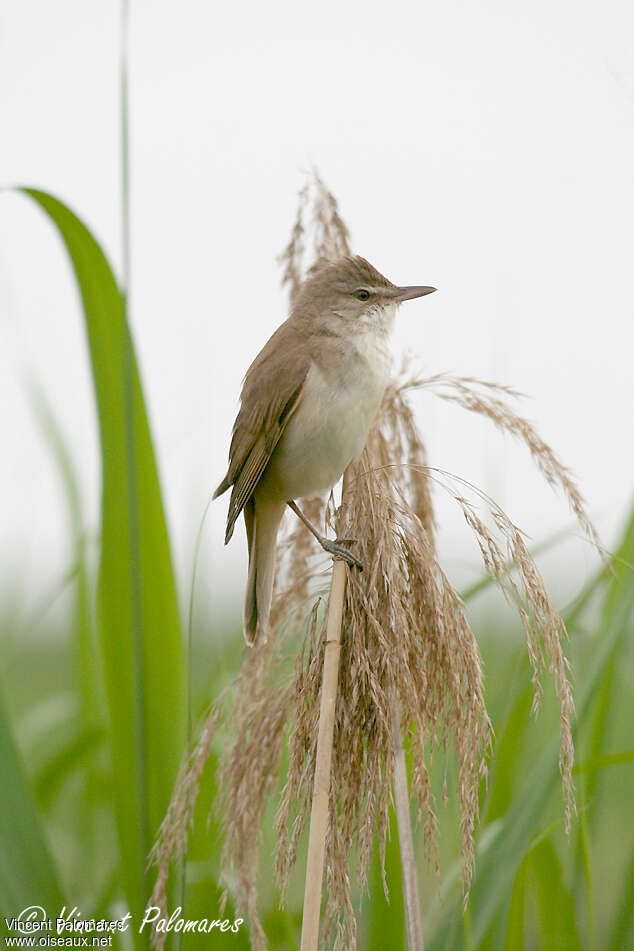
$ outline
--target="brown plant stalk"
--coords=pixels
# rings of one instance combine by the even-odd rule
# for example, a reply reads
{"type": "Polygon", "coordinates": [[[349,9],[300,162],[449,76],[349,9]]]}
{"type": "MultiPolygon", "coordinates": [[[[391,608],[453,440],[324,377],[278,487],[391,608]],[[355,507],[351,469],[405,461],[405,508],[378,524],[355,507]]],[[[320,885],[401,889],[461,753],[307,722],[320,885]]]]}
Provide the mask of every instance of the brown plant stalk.
{"type": "Polygon", "coordinates": [[[341,642],[341,632],[346,584],[346,563],[340,560],[333,565],[326,630],[326,639],[322,680],[319,722],[306,868],[301,941],[301,951],[317,951],[326,841],[328,828],[332,753],[341,642]]]}

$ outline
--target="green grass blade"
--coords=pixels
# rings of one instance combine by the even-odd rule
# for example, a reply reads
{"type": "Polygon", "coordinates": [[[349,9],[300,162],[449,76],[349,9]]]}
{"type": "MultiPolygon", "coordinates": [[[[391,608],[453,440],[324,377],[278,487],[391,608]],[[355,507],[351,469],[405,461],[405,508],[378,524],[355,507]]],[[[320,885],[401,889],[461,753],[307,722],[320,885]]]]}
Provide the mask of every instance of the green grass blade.
{"type": "Polygon", "coordinates": [[[633,850],[625,873],[621,900],[618,905],[619,912],[613,924],[607,947],[610,951],[621,951],[625,948],[633,946],[634,932],[634,850],[633,850]]]}
{"type": "Polygon", "coordinates": [[[389,893],[389,905],[385,898],[382,878],[379,845],[376,841],[369,876],[370,895],[364,897],[361,909],[360,932],[362,936],[361,946],[367,951],[381,951],[386,948],[400,951],[406,947],[405,917],[398,834],[395,814],[391,809],[388,836],[386,843],[385,866],[386,880],[389,893]]]}
{"type": "Polygon", "coordinates": [[[489,823],[503,817],[511,806],[521,772],[521,765],[525,732],[530,722],[530,713],[533,700],[533,685],[527,684],[512,701],[512,705],[494,748],[494,754],[488,795],[485,800],[485,806],[483,812],[483,820],[489,823]]]}
{"type": "MultiPolygon", "coordinates": [[[[504,821],[504,829],[497,841],[497,848],[493,848],[479,868],[473,894],[474,924],[474,935],[477,943],[486,932],[490,922],[508,899],[509,881],[527,848],[538,824],[538,819],[559,780],[558,759],[559,741],[557,737],[548,748],[520,794],[516,798],[504,821]]],[[[634,602],[634,586],[630,586],[618,604],[605,635],[605,641],[595,663],[593,672],[587,681],[579,707],[579,721],[583,721],[588,712],[603,675],[614,653],[619,649],[634,602]]]]}
{"type": "Polygon", "coordinates": [[[524,859],[520,864],[513,885],[510,908],[505,938],[504,951],[519,951],[524,948],[525,940],[525,925],[526,885],[528,860],[524,859]]]}
{"type": "Polygon", "coordinates": [[[100,680],[98,674],[93,616],[90,607],[89,580],[86,553],[86,538],[79,481],[71,452],[49,400],[41,386],[32,378],[28,383],[27,389],[36,419],[50,449],[59,474],[66,501],[73,551],[74,577],[74,616],[72,626],[74,645],[74,660],[79,694],[81,698],[83,719],[96,723],[100,717],[100,680]]]}
{"type": "MultiPolygon", "coordinates": [[[[628,591],[634,590],[634,574],[629,566],[634,560],[634,510],[613,561],[614,574],[610,576],[610,581],[603,608],[602,627],[606,627],[628,591]]],[[[610,711],[614,698],[613,684],[615,671],[618,665],[619,652],[615,651],[610,658],[606,674],[602,680],[594,704],[586,762],[595,762],[601,759],[610,716],[610,711]]],[[[597,770],[589,769],[584,777],[583,795],[585,802],[592,803],[595,797],[597,778],[597,770]]]]}
{"type": "Polygon", "coordinates": [[[612,766],[630,762],[634,760],[634,749],[631,749],[611,754],[604,754],[584,762],[573,768],[573,774],[598,772],[612,766]]]}
{"type": "Polygon", "coordinates": [[[546,837],[531,851],[530,866],[536,888],[539,930],[541,941],[539,946],[545,948],[555,948],[570,951],[583,951],[575,919],[575,910],[572,897],[564,882],[562,868],[555,850],[550,840],[546,837]]]}
{"type": "MultiPolygon", "coordinates": [[[[534,769],[526,778],[522,789],[514,798],[512,807],[506,813],[499,833],[484,858],[478,861],[471,897],[473,939],[477,947],[483,942],[492,924],[510,902],[511,886],[520,863],[531,845],[531,841],[539,825],[539,819],[559,781],[558,757],[559,741],[558,736],[548,745],[534,769]]],[[[585,723],[592,709],[604,678],[624,642],[634,605],[634,586],[629,569],[615,561],[615,576],[607,594],[601,639],[592,668],[586,678],[578,708],[577,724],[585,723]]],[[[447,928],[440,928],[434,939],[431,948],[459,947],[455,942],[449,942],[447,928]]],[[[620,553],[634,542],[634,518],[628,526],[620,553]]]]}
{"type": "MultiPolygon", "coordinates": [[[[614,712],[615,700],[614,680],[620,665],[620,657],[626,641],[623,637],[611,655],[593,701],[593,709],[585,732],[588,736],[583,761],[572,771],[581,774],[578,798],[581,814],[577,835],[577,890],[583,875],[590,951],[594,948],[594,900],[591,863],[592,847],[592,835],[597,799],[597,786],[600,772],[607,767],[626,762],[631,758],[632,751],[604,754],[603,749],[608,740],[610,722],[614,712]]],[[[634,575],[630,567],[634,560],[634,514],[633,510],[621,542],[612,562],[613,574],[608,574],[609,582],[602,613],[602,628],[609,626],[611,618],[625,596],[634,589],[634,575]]]]}
{"type": "Polygon", "coordinates": [[[47,845],[33,795],[28,783],[19,753],[15,745],[3,701],[0,696],[0,922],[4,929],[4,917],[17,916],[23,909],[36,904],[44,908],[49,916],[55,917],[65,903],[58,875],[47,845]]]}
{"type": "Polygon", "coordinates": [[[581,858],[580,864],[583,878],[585,893],[585,910],[587,941],[588,951],[594,951],[596,946],[595,933],[594,890],[591,846],[585,808],[579,814],[578,852],[581,858]]]}
{"type": "MultiPolygon", "coordinates": [[[[184,670],[179,614],[167,532],[154,453],[137,366],[120,290],[103,251],[85,226],[64,204],[45,192],[22,189],[46,211],[58,228],[72,262],[82,299],[98,413],[102,458],[102,543],[99,579],[98,618],[109,717],[114,796],[125,894],[134,918],[141,914],[151,890],[146,871],[147,856],[168,803],[183,747],[185,731],[184,670]],[[131,385],[126,386],[126,367],[131,368],[131,385]]],[[[136,937],[138,947],[146,945],[146,938],[136,937]]]]}
{"type": "Polygon", "coordinates": [[[103,729],[94,725],[80,726],[73,723],[75,727],[47,760],[40,765],[33,779],[33,785],[38,801],[44,806],[50,806],[63,784],[82,769],[96,756],[103,741],[103,729]]]}

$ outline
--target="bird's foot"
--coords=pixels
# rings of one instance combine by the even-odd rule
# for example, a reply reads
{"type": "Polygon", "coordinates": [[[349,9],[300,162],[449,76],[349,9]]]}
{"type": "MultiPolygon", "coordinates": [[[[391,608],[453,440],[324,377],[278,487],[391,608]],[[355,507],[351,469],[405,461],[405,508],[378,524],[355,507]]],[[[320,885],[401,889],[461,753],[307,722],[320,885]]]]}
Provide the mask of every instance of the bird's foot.
{"type": "Polygon", "coordinates": [[[332,541],[324,537],[320,537],[320,543],[325,551],[332,555],[334,559],[340,559],[345,561],[351,567],[355,567],[363,571],[363,563],[351,552],[347,546],[355,543],[358,539],[336,539],[332,541]]]}

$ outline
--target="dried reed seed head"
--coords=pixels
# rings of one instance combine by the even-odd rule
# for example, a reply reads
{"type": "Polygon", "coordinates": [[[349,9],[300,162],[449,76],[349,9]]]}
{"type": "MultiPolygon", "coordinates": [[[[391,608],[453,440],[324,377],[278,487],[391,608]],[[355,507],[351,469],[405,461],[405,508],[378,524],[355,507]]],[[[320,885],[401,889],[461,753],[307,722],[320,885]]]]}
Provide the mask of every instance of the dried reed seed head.
{"type": "Polygon", "coordinates": [[[439,374],[428,378],[412,376],[401,384],[404,390],[422,388],[433,391],[441,399],[457,404],[463,408],[484,416],[490,420],[501,430],[517,438],[525,444],[539,470],[550,485],[562,491],[583,532],[603,558],[603,552],[598,534],[586,510],[585,502],[568,468],[563,464],[550,446],[542,439],[531,422],[516,412],[507,402],[508,398],[516,399],[522,395],[510,387],[470,377],[464,377],[446,374],[439,374]]]}
{"type": "Polygon", "coordinates": [[[324,258],[333,260],[351,254],[349,242],[349,231],[339,213],[336,199],[325,186],[318,173],[314,169],[313,178],[315,193],[313,209],[313,221],[314,247],[313,260],[324,258]]]}
{"type": "MultiPolygon", "coordinates": [[[[393,718],[398,717],[405,732],[412,723],[410,739],[416,758],[411,791],[425,820],[426,835],[431,855],[436,824],[425,745],[432,749],[453,732],[460,764],[459,793],[463,814],[463,852],[467,882],[473,862],[472,833],[477,811],[478,785],[484,771],[484,753],[491,735],[484,702],[478,649],[455,593],[437,563],[431,533],[424,529],[433,522],[422,444],[407,414],[403,425],[400,389],[392,387],[360,462],[350,469],[345,503],[337,515],[337,534],[355,533],[366,570],[350,574],[345,608],[331,783],[331,820],[326,845],[328,891],[323,940],[337,947],[353,947],[356,933],[351,900],[349,869],[351,850],[357,855],[356,872],[364,885],[377,832],[383,857],[387,832],[393,757],[393,718]],[[408,465],[393,467],[395,444],[408,465]],[[416,499],[417,515],[409,499],[416,499]]],[[[314,768],[324,644],[314,608],[304,648],[295,668],[290,715],[289,766],[277,819],[278,841],[277,871],[284,890],[309,813],[314,768]]],[[[288,610],[288,591],[297,591],[292,584],[280,593],[288,610]]]]}
{"type": "MultiPolygon", "coordinates": [[[[327,897],[324,941],[339,949],[355,946],[356,934],[349,873],[351,853],[358,855],[358,875],[364,885],[376,833],[384,863],[394,749],[392,731],[396,717],[414,757],[410,789],[424,823],[428,855],[434,856],[436,821],[429,774],[434,751],[453,741],[457,761],[464,883],[467,890],[474,865],[473,834],[478,812],[478,787],[486,772],[485,754],[493,736],[485,705],[479,650],[460,599],[436,560],[431,482],[452,493],[477,541],[486,570],[519,612],[525,631],[538,705],[541,688],[540,675],[547,663],[552,671],[561,709],[561,764],[568,822],[573,800],[571,777],[573,753],[571,731],[572,699],[561,641],[565,631],[519,530],[493,501],[471,486],[478,502],[465,498],[465,481],[429,467],[406,393],[420,386],[483,416],[525,442],[546,480],[563,490],[585,533],[598,541],[572,477],[531,425],[507,405],[517,394],[509,388],[472,379],[441,375],[425,379],[407,374],[389,388],[361,459],[350,467],[345,498],[336,513],[332,497],[302,503],[314,524],[336,523],[338,534],[356,536],[365,571],[348,573],[332,768],[330,822],[326,845],[327,897]],[[489,514],[491,528],[476,511],[483,503],[489,514]]],[[[277,875],[284,895],[309,813],[315,763],[325,632],[318,598],[329,578],[314,571],[314,559],[322,559],[312,537],[297,520],[281,543],[282,567],[271,617],[279,630],[275,638],[256,642],[236,680],[231,718],[234,739],[222,758],[220,808],[225,830],[223,859],[226,875],[249,922],[253,947],[260,951],[267,945],[258,917],[256,884],[259,829],[266,804],[279,783],[284,741],[288,738],[288,766],[277,813],[277,875]],[[284,650],[291,640],[296,657],[292,665],[284,650]],[[296,652],[298,630],[304,630],[303,646],[296,652]]],[[[184,851],[201,772],[220,713],[217,705],[180,776],[152,856],[159,869],[155,904],[164,903],[168,861],[184,851]]],[[[348,234],[332,197],[316,174],[313,179],[315,259],[349,255],[348,234]]],[[[297,220],[281,261],[292,304],[302,291],[309,184],[301,191],[297,220]]]]}
{"type": "Polygon", "coordinates": [[[306,206],[309,195],[309,183],[307,182],[299,192],[297,214],[288,244],[278,258],[279,263],[283,266],[282,285],[288,288],[290,302],[292,307],[303,282],[302,266],[305,250],[305,228],[303,220],[306,206]]]}
{"type": "Polygon", "coordinates": [[[312,175],[299,192],[296,218],[288,244],[278,259],[283,268],[282,285],[288,289],[291,307],[295,306],[300,291],[306,278],[315,262],[322,260],[331,261],[351,254],[348,230],[340,216],[335,198],[325,187],[317,172],[313,171],[312,175]],[[311,259],[306,262],[306,246],[305,239],[307,232],[313,234],[313,249],[311,259]],[[312,197],[312,220],[306,220],[308,216],[308,207],[312,197]]]}
{"type": "MultiPolygon", "coordinates": [[[[167,891],[170,864],[186,854],[190,827],[192,822],[202,774],[210,755],[213,738],[221,716],[223,696],[221,696],[207,714],[196,742],[186,756],[178,774],[169,806],[148,859],[148,864],[157,867],[157,879],[149,902],[160,909],[160,917],[168,918],[167,891]]],[[[163,948],[167,937],[166,933],[153,930],[151,938],[152,946],[159,951],[163,948]]]]}
{"type": "MultiPolygon", "coordinates": [[[[486,774],[485,753],[492,739],[485,705],[479,652],[459,597],[438,563],[434,546],[430,480],[451,492],[478,541],[485,568],[518,610],[525,628],[538,702],[541,671],[549,664],[561,703],[561,764],[566,801],[566,822],[572,807],[572,741],[570,731],[572,700],[561,643],[564,630],[519,530],[490,499],[476,491],[477,500],[488,508],[493,527],[486,526],[473,502],[464,497],[465,483],[429,466],[405,395],[414,384],[409,378],[390,387],[361,460],[350,468],[347,497],[334,519],[332,506],[319,499],[309,503],[310,515],[319,523],[336,520],[338,534],[357,536],[364,573],[349,572],[344,619],[331,792],[331,822],[326,847],[328,891],[324,939],[336,948],[353,947],[356,933],[352,911],[349,868],[351,854],[358,856],[357,873],[363,885],[376,833],[384,857],[393,756],[392,724],[395,709],[414,756],[410,792],[424,821],[429,855],[434,855],[436,821],[429,772],[435,749],[451,736],[457,757],[464,879],[467,890],[474,863],[473,833],[477,817],[479,784],[486,774]],[[518,581],[507,568],[513,561],[518,581]]],[[[313,538],[294,523],[286,543],[289,569],[276,597],[275,618],[309,616],[304,646],[296,662],[291,689],[282,695],[275,683],[279,675],[282,638],[277,641],[278,653],[265,649],[270,687],[255,691],[246,679],[239,689],[248,706],[239,713],[236,745],[227,758],[227,802],[235,804],[244,769],[243,752],[261,778],[281,757],[278,731],[284,718],[291,724],[288,770],[277,817],[278,847],[276,869],[284,893],[309,813],[315,757],[325,632],[319,623],[307,560],[316,555],[313,538]],[[276,730],[256,731],[246,748],[240,717],[251,716],[256,703],[258,721],[276,724],[276,730]]],[[[246,863],[241,880],[252,912],[255,883],[252,863],[257,843],[256,814],[261,816],[265,803],[260,800],[248,823],[229,822],[226,859],[246,863]]],[[[506,414],[512,433],[523,429],[506,414]]]]}

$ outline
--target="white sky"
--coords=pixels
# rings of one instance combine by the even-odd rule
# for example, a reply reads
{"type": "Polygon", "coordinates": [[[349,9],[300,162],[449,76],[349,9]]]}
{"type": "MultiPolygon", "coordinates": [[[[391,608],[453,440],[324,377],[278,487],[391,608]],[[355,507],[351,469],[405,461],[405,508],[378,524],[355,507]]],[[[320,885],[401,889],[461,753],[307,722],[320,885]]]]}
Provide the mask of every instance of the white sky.
{"type": "MultiPolygon", "coordinates": [[[[209,493],[222,476],[242,375],[256,352],[286,315],[275,258],[288,236],[304,171],[314,164],[337,197],[356,249],[397,283],[434,283],[439,293],[400,309],[395,349],[409,349],[427,372],[447,370],[509,382],[532,396],[525,410],[575,473],[607,545],[611,546],[632,496],[634,131],[634,8],[629,2],[508,2],[254,4],[132,2],[131,46],[133,270],[132,319],[154,431],[179,578],[189,578],[195,528],[209,493]]],[[[0,194],[0,401],[4,456],[0,472],[0,570],[16,597],[33,600],[68,567],[69,549],[58,478],[25,396],[24,374],[34,373],[54,405],[82,476],[89,528],[98,526],[98,462],[94,408],[81,315],[70,269],[53,228],[25,198],[0,194]]],[[[118,270],[120,259],[119,176],[118,3],[20,1],[0,11],[0,182],[41,186],[65,200],[92,228],[118,270]]],[[[420,401],[420,422],[434,464],[461,474],[491,492],[537,541],[569,521],[566,505],[541,485],[526,455],[490,427],[427,396],[420,401]]],[[[214,504],[205,535],[202,583],[219,603],[244,582],[247,555],[241,533],[223,550],[224,499],[214,504]]],[[[477,555],[456,515],[439,499],[441,548],[452,577],[460,583],[477,575],[477,555]]],[[[563,601],[587,575],[595,561],[584,543],[575,539],[541,564],[563,601]]]]}

